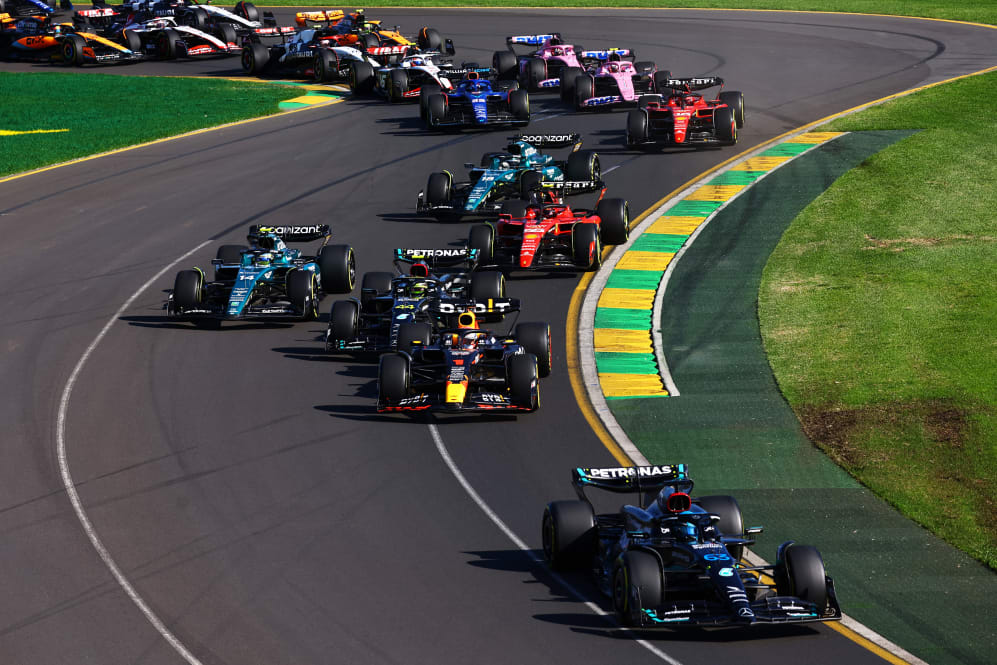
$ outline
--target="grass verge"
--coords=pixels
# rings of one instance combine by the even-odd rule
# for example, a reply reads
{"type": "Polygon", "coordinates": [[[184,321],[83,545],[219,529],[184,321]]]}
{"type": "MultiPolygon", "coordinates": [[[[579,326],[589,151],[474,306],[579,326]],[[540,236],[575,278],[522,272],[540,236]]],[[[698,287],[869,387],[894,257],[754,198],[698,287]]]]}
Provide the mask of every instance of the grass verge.
{"type": "MultiPolygon", "coordinates": [[[[503,8],[664,8],[779,10],[845,12],[930,17],[992,24],[997,23],[997,8],[991,0],[829,0],[823,3],[812,0],[582,0],[459,0],[378,0],[377,4],[367,9],[394,7],[469,7],[486,9],[503,8]]],[[[338,6],[325,0],[263,0],[258,6],[338,6]]],[[[370,18],[377,18],[374,11],[370,11],[370,18]]]]}
{"type": "Polygon", "coordinates": [[[279,86],[218,80],[63,73],[0,73],[0,88],[3,92],[3,103],[0,107],[0,177],[97,153],[239,120],[276,113],[281,100],[296,96],[293,90],[279,86]],[[64,130],[69,131],[6,135],[12,131],[64,130]]]}
{"type": "Polygon", "coordinates": [[[997,568],[997,334],[997,231],[993,212],[997,207],[997,117],[976,100],[997,99],[997,72],[945,84],[836,121],[825,128],[840,131],[918,129],[922,131],[871,158],[843,176],[793,222],[767,264],[759,296],[759,314],[765,346],[779,385],[812,440],[859,480],[910,517],[993,568],[997,568]]]}

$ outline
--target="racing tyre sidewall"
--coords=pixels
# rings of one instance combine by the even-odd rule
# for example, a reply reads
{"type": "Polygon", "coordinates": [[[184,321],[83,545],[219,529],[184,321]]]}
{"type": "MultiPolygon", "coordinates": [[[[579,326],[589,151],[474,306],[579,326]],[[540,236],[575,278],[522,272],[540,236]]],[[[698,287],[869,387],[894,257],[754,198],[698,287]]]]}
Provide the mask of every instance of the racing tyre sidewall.
{"type": "Polygon", "coordinates": [[[396,405],[410,394],[410,362],[408,357],[401,353],[385,353],[380,356],[378,372],[378,389],[379,401],[387,405],[396,405]]]}
{"type": "Polygon", "coordinates": [[[597,204],[596,213],[600,218],[600,240],[603,245],[620,245],[625,243],[629,236],[629,209],[627,200],[616,198],[611,199],[604,199],[597,204]]]}
{"type": "Polygon", "coordinates": [[[592,560],[596,553],[597,545],[597,537],[595,515],[591,505],[587,502],[579,500],[553,501],[545,509],[542,521],[542,540],[544,557],[553,569],[565,571],[585,568],[592,560]]]}
{"type": "Polygon", "coordinates": [[[552,351],[550,325],[544,322],[524,322],[516,325],[514,337],[521,346],[537,357],[538,367],[538,373],[541,378],[549,377],[552,367],[552,351]]]}
{"type": "Polygon", "coordinates": [[[507,380],[511,400],[514,405],[525,410],[534,411],[538,406],[538,396],[539,390],[537,357],[530,353],[512,355],[508,360],[507,371],[507,380]]]}
{"type": "Polygon", "coordinates": [[[326,294],[343,294],[352,292],[355,285],[356,268],[355,257],[352,247],[345,245],[326,245],[320,250],[317,261],[319,267],[321,287],[326,294]]]}

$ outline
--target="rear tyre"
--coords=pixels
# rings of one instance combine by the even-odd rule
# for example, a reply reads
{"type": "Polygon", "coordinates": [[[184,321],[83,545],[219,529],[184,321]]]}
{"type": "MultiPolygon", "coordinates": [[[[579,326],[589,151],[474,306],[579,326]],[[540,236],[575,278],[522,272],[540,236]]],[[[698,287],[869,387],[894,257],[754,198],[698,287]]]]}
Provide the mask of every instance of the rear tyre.
{"type": "Polygon", "coordinates": [[[612,199],[604,199],[597,204],[596,213],[600,218],[600,239],[603,244],[614,245],[624,244],[629,236],[629,211],[628,202],[623,199],[614,198],[612,199]]]}
{"type": "Polygon", "coordinates": [[[481,302],[486,302],[491,299],[497,299],[504,298],[506,293],[506,287],[504,274],[499,271],[484,271],[471,273],[470,292],[470,297],[476,301],[481,302]]]}
{"type": "Polygon", "coordinates": [[[429,323],[415,322],[400,323],[397,336],[397,349],[410,355],[412,354],[413,350],[419,346],[425,347],[430,343],[432,331],[432,327],[429,323]]]}
{"type": "Polygon", "coordinates": [[[184,24],[188,26],[202,31],[206,28],[208,20],[207,12],[203,9],[198,7],[197,6],[184,14],[184,24]]]}
{"type": "Polygon", "coordinates": [[[356,94],[367,93],[373,89],[374,81],[374,76],[373,67],[367,62],[352,62],[350,69],[350,87],[352,92],[356,94]]]}
{"type": "Polygon", "coordinates": [[[727,145],[734,145],[737,141],[737,128],[732,109],[728,108],[719,108],[714,111],[714,123],[715,133],[718,141],[727,145]]]}
{"type": "Polygon", "coordinates": [[[656,556],[644,551],[632,550],[624,553],[615,570],[613,588],[613,604],[620,622],[627,626],[640,626],[640,613],[643,608],[655,608],[662,603],[663,593],[662,572],[656,556]],[[639,598],[639,606],[634,606],[634,590],[639,598]]]}
{"type": "Polygon", "coordinates": [[[270,59],[270,52],[266,47],[258,43],[252,43],[243,48],[241,60],[243,68],[247,73],[259,76],[263,73],[270,59]]]}
{"type": "Polygon", "coordinates": [[[584,74],[584,70],[579,67],[566,67],[561,70],[560,77],[560,97],[563,103],[571,104],[574,102],[575,82],[578,77],[584,74]]]}
{"type": "Polygon", "coordinates": [[[327,349],[335,348],[335,342],[351,342],[357,338],[359,327],[359,306],[357,302],[350,300],[335,301],[331,307],[327,339],[327,349]]]}
{"type": "Polygon", "coordinates": [[[315,275],[310,271],[298,269],[288,272],[286,280],[286,285],[288,299],[295,308],[300,309],[304,320],[312,320],[318,317],[318,301],[315,275]]]}
{"type": "Polygon", "coordinates": [[[628,112],[627,120],[626,143],[628,147],[634,147],[640,145],[648,140],[648,112],[642,109],[634,110],[628,112]]]}
{"type": "Polygon", "coordinates": [[[317,258],[321,280],[322,290],[328,294],[342,294],[349,293],[354,289],[356,272],[355,257],[352,247],[345,245],[326,245],[321,249],[317,258]]]}
{"type": "Polygon", "coordinates": [[[534,354],[537,358],[539,377],[544,378],[550,375],[552,367],[550,325],[543,322],[526,322],[517,324],[515,329],[514,336],[518,343],[526,348],[527,352],[534,354]]]}
{"type": "Polygon", "coordinates": [[[521,82],[526,90],[533,92],[541,90],[539,83],[547,78],[547,69],[545,60],[537,58],[531,58],[526,62],[525,71],[525,80],[521,82]]]}
{"type": "Polygon", "coordinates": [[[497,72],[499,80],[511,80],[517,78],[517,73],[518,59],[515,53],[509,49],[504,51],[497,51],[493,53],[492,66],[497,72]]]}
{"type": "MultiPolygon", "coordinates": [[[[706,512],[718,515],[720,519],[716,526],[722,535],[741,538],[744,534],[743,518],[737,502],[733,496],[713,495],[698,498],[698,503],[706,512]]],[[[743,545],[727,545],[728,552],[736,561],[740,561],[743,554],[743,545]]]]}
{"type": "Polygon", "coordinates": [[[260,17],[259,12],[253,3],[245,2],[238,2],[234,8],[234,13],[243,17],[250,21],[259,21],[260,17]]]}
{"type": "Polygon", "coordinates": [[[427,182],[426,193],[426,203],[432,206],[440,206],[449,204],[451,199],[451,182],[452,178],[450,174],[445,172],[437,172],[431,174],[427,182]]]}
{"type": "Polygon", "coordinates": [[[315,60],[313,66],[313,77],[316,82],[321,83],[331,81],[338,75],[338,59],[333,51],[326,49],[317,49],[315,55],[315,60]]]}
{"type": "Polygon", "coordinates": [[[410,359],[401,353],[385,353],[380,356],[378,374],[378,382],[379,402],[391,406],[397,405],[410,394],[410,359]]]}
{"type": "Polygon", "coordinates": [[[827,605],[827,589],[825,568],[819,551],[814,547],[793,544],[783,550],[783,559],[777,563],[777,569],[780,573],[777,578],[778,591],[780,595],[795,596],[803,600],[815,603],[819,612],[823,612],[827,605]]]}
{"type": "Polygon", "coordinates": [[[420,31],[417,40],[420,49],[424,50],[437,51],[442,47],[443,41],[439,33],[435,28],[423,27],[420,31]]]}
{"type": "Polygon", "coordinates": [[[594,511],[589,503],[581,500],[553,501],[545,509],[542,520],[542,538],[544,558],[553,569],[563,571],[583,569],[590,563],[597,551],[597,537],[594,511]]]}
{"type": "Polygon", "coordinates": [[[601,175],[601,168],[598,155],[595,151],[587,150],[581,150],[570,154],[567,160],[565,178],[570,181],[591,181],[598,180],[601,175]]]}
{"type": "Polygon", "coordinates": [[[494,227],[488,224],[474,225],[470,230],[468,244],[469,249],[478,249],[478,260],[479,264],[489,264],[493,258],[494,234],[494,227]]]}
{"type": "Polygon", "coordinates": [[[517,89],[509,92],[509,108],[512,115],[518,122],[528,124],[530,120],[529,96],[527,90],[517,89]]]}
{"type": "Polygon", "coordinates": [[[719,101],[725,104],[733,110],[735,122],[738,129],[744,128],[744,98],[742,93],[738,91],[728,91],[719,93],[719,101]]]}
{"type": "Polygon", "coordinates": [[[672,73],[668,70],[659,70],[653,74],[654,89],[657,93],[666,95],[670,94],[672,88],[669,87],[667,83],[672,77],[672,73]]]}
{"type": "Polygon", "coordinates": [[[393,103],[397,103],[405,101],[404,95],[409,89],[409,83],[407,73],[402,70],[395,69],[390,72],[388,95],[389,102],[393,103]]]}
{"type": "Polygon", "coordinates": [[[508,359],[507,380],[510,391],[510,399],[515,406],[534,412],[539,406],[539,391],[537,361],[536,355],[527,353],[512,356],[508,359]]]}
{"type": "MultiPolygon", "coordinates": [[[[242,252],[249,248],[243,245],[221,245],[216,252],[216,260],[220,260],[225,266],[240,266],[242,259],[242,252]]],[[[237,277],[238,271],[237,267],[231,267],[227,268],[215,268],[215,281],[233,280],[237,277]]]]}
{"type": "Polygon", "coordinates": [[[86,47],[86,42],[84,38],[75,34],[69,34],[64,39],[62,45],[62,50],[63,64],[70,66],[83,66],[84,62],[84,50],[86,47]]]}
{"type": "Polygon", "coordinates": [[[594,80],[592,76],[588,75],[577,77],[575,84],[575,95],[574,99],[575,105],[575,110],[580,111],[585,110],[583,103],[594,96],[594,80]]]}
{"type": "Polygon", "coordinates": [[[173,292],[173,300],[176,306],[182,310],[200,308],[203,301],[204,290],[203,285],[203,274],[197,270],[184,270],[177,273],[175,280],[173,292]]]}
{"type": "Polygon", "coordinates": [[[572,251],[573,261],[577,267],[586,270],[596,270],[601,264],[601,247],[599,239],[599,226],[592,223],[576,223],[573,228],[572,235],[572,251]]]}

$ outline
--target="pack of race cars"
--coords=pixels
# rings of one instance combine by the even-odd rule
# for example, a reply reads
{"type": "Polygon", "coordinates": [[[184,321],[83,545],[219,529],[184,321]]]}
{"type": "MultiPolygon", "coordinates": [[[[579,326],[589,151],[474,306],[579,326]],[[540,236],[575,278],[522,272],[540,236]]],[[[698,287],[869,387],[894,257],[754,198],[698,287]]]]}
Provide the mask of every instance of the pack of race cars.
{"type": "MultiPolygon", "coordinates": [[[[458,179],[451,170],[431,173],[417,197],[416,213],[443,221],[483,217],[455,247],[394,250],[395,271],[363,273],[358,296],[356,259],[351,246],[330,243],[329,225],[251,226],[246,245],[220,245],[209,272],[197,267],[179,271],[164,307],[169,317],[213,328],[225,321],[306,321],[319,319],[324,295],[344,295],[329,306],[324,350],[335,357],[367,357],[378,361],[376,412],[529,413],[540,407],[540,382],[553,370],[551,328],[547,322],[519,322],[522,302],[506,293],[506,277],[513,272],[597,271],[605,246],[627,243],[631,216],[626,199],[608,197],[598,153],[583,149],[580,134],[514,135],[502,149],[487,152],[458,179]],[[570,196],[597,194],[593,208],[571,205],[570,196]],[[321,241],[312,253],[288,245],[321,241]]],[[[739,91],[725,91],[720,77],[678,78],[627,48],[589,49],[565,42],[558,33],[506,37],[507,49],[494,52],[491,66],[454,61],[455,45],[427,26],[411,39],[358,12],[331,10],[298,12],[294,26],[278,26],[272,15],[243,0],[230,9],[190,0],[141,0],[112,7],[100,1],[73,14],[72,23],[55,23],[50,6],[41,0],[0,0],[0,57],[78,65],[239,54],[245,72],[346,82],[355,95],[378,95],[391,103],[418,102],[420,118],[429,130],[520,127],[530,124],[530,94],[554,93],[576,113],[626,107],[625,145],[632,149],[733,146],[744,123],[744,97],[739,91]],[[702,92],[719,87],[714,99],[702,92]]],[[[542,513],[541,526],[544,559],[556,570],[583,570],[609,599],[622,625],[642,628],[834,621],[842,617],[833,585],[817,549],[788,542],[778,548],[774,565],[749,566],[742,555],[761,527],[745,528],[736,499],[728,496],[693,497],[688,469],[682,465],[574,469],[571,478],[578,500],[550,502],[542,513]],[[585,492],[590,489],[636,494],[640,500],[613,513],[597,514],[585,492]]]]}

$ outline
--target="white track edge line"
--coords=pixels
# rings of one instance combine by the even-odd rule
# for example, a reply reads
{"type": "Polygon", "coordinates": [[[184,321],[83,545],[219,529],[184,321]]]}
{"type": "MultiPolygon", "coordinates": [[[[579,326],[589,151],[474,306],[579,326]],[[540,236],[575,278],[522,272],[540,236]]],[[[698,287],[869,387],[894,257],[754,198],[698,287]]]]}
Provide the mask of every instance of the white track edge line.
{"type": "MultiPolygon", "coordinates": [[[[539,566],[544,562],[533,551],[491,508],[482,498],[462,473],[450,455],[435,423],[429,423],[428,427],[438,452],[455,478],[467,494],[503,534],[539,566]]],[[[612,616],[596,604],[590,601],[563,578],[554,571],[546,570],[552,579],[572,596],[613,627],[625,634],[633,635],[629,630],[619,628],[612,616]]],[[[634,637],[635,642],[670,665],[682,665],[682,663],[667,654],[646,640],[634,637]]]]}
{"type": "Polygon", "coordinates": [[[74,511],[83,529],[100,558],[121,588],[155,629],[178,654],[190,665],[201,665],[201,661],[175,636],[135,589],[121,570],[97,533],[87,514],[77,491],[68,465],[65,430],[69,402],[76,382],[86,362],[114,324],[131,304],[158,279],[174,266],[211,242],[206,240],[165,266],[146,282],[118,308],[84,352],[72,371],[64,387],[59,404],[56,429],[57,456],[62,481],[74,511]]]}

